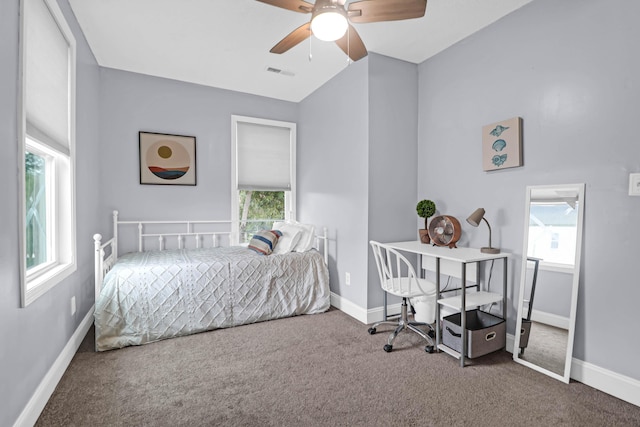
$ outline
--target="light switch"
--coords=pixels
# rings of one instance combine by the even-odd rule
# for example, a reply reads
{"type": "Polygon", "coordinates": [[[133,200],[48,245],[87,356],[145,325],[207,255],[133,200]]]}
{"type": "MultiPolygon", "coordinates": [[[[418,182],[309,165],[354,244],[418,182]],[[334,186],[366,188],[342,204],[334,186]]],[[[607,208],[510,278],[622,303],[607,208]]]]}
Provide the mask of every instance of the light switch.
{"type": "Polygon", "coordinates": [[[640,173],[631,173],[629,179],[629,195],[632,196],[640,196],[640,173]]]}

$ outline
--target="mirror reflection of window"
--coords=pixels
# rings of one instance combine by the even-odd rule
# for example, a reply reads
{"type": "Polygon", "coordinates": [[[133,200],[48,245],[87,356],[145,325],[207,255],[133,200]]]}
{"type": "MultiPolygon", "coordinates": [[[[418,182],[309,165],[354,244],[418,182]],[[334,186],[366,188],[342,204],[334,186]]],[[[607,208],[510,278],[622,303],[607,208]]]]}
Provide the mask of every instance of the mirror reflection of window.
{"type": "Polygon", "coordinates": [[[528,256],[542,259],[541,266],[545,265],[572,268],[575,261],[575,256],[577,233],[577,222],[578,214],[577,203],[569,204],[565,202],[535,202],[531,201],[530,213],[528,251],[528,256]]]}

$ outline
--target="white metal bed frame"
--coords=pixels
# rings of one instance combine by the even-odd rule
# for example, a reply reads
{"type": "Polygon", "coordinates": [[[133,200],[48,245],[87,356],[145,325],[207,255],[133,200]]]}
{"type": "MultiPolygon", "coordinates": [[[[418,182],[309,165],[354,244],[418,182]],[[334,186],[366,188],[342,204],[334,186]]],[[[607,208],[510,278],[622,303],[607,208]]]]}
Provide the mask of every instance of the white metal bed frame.
{"type": "MultiPolygon", "coordinates": [[[[219,235],[231,237],[232,231],[216,231],[194,232],[194,226],[198,225],[227,224],[231,227],[232,221],[228,220],[182,221],[123,221],[118,219],[118,210],[113,210],[113,237],[102,244],[102,234],[93,235],[95,252],[94,259],[95,300],[97,301],[101,291],[104,277],[118,259],[118,225],[137,225],[138,235],[138,251],[143,252],[145,239],[152,238],[158,238],[158,250],[165,250],[165,240],[173,237],[177,238],[178,249],[186,248],[186,244],[191,237],[195,244],[195,248],[205,247],[204,238],[211,237],[211,247],[218,247],[220,243],[219,235]],[[186,232],[154,233],[144,233],[145,225],[186,226],[186,232]],[[105,257],[106,252],[110,253],[105,257]]],[[[315,234],[314,246],[319,252],[321,247],[325,264],[328,265],[328,233],[325,226],[321,235],[315,234]]]]}

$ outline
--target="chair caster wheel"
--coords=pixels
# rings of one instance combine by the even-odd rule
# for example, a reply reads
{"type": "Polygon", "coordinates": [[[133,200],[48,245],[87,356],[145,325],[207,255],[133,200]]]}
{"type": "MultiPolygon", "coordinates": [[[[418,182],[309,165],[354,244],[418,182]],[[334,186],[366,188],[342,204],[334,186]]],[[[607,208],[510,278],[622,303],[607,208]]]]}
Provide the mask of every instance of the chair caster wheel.
{"type": "Polygon", "coordinates": [[[374,327],[370,328],[369,327],[368,332],[371,336],[372,335],[376,333],[376,328],[372,328],[374,327]]]}
{"type": "Polygon", "coordinates": [[[391,352],[393,347],[391,346],[393,345],[386,344],[383,348],[386,353],[387,351],[387,353],[391,352]]]}
{"type": "Polygon", "coordinates": [[[428,346],[430,345],[426,346],[425,347],[425,352],[430,353],[430,354],[434,352],[434,346],[428,346]]]}

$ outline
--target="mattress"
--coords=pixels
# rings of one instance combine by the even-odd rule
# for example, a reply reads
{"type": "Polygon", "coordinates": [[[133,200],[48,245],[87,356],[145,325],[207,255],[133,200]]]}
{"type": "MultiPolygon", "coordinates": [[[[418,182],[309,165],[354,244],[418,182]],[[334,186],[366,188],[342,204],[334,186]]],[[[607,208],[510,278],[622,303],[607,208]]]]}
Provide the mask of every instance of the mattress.
{"type": "Polygon", "coordinates": [[[263,256],[243,247],[218,248],[137,252],[123,255],[106,275],[95,309],[96,350],[100,351],[147,343],[169,338],[211,330],[297,315],[319,313],[328,310],[330,303],[329,274],[321,254],[315,250],[302,253],[263,256]]]}

